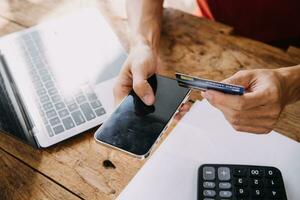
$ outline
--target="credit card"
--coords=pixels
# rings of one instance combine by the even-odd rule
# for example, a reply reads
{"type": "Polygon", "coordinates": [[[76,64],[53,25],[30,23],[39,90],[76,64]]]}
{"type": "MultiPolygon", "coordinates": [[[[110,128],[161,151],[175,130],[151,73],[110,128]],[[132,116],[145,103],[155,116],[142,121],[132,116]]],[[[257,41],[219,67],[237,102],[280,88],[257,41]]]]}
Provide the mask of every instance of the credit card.
{"type": "Polygon", "coordinates": [[[236,85],[228,84],[223,83],[205,79],[200,78],[184,74],[180,73],[175,73],[177,82],[178,82],[179,86],[205,91],[210,89],[211,90],[215,90],[223,93],[235,95],[243,95],[245,91],[245,88],[241,86],[236,85]]]}

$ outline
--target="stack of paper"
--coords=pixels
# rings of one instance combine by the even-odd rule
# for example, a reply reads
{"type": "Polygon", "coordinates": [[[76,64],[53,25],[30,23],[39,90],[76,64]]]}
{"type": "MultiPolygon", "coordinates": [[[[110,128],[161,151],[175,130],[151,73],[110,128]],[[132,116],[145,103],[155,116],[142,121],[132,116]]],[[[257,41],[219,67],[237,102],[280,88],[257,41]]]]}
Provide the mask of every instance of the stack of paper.
{"type": "Polygon", "coordinates": [[[289,200],[299,199],[300,195],[299,185],[300,179],[300,144],[290,139],[275,132],[265,135],[257,135],[253,134],[236,132],[225,119],[221,112],[217,110],[205,102],[196,102],[191,109],[180,122],[165,141],[137,174],[117,199],[119,200],[196,200],[197,192],[197,170],[200,165],[207,163],[226,164],[236,164],[265,165],[277,167],[281,170],[289,200]]]}

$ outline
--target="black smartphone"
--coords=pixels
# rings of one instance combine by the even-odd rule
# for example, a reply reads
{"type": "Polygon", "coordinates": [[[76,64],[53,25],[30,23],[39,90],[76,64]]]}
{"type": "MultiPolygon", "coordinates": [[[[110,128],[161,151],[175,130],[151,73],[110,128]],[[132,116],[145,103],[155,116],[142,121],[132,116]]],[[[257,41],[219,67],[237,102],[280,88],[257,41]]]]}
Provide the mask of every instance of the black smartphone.
{"type": "Polygon", "coordinates": [[[153,106],[148,106],[142,102],[142,101],[132,90],[129,94],[121,103],[117,108],[95,133],[95,138],[97,142],[119,149],[141,159],[146,158],[150,153],[152,148],[163,132],[181,104],[185,102],[188,98],[190,91],[189,89],[178,86],[177,81],[169,78],[157,75],[153,75],[148,80],[155,94],[155,102],[153,106]]]}

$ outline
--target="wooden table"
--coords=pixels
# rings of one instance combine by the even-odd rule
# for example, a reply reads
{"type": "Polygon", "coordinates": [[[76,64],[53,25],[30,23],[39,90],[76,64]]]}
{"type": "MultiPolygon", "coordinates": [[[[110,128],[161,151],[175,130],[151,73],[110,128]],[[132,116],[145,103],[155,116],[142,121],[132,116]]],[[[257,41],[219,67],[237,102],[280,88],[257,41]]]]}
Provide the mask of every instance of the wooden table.
{"type": "MultiPolygon", "coordinates": [[[[0,199],[99,199],[104,200],[115,199],[145,162],[133,158],[117,151],[96,144],[93,138],[94,129],[52,147],[40,150],[34,149],[9,136],[0,134],[0,199]],[[102,164],[106,160],[111,161],[115,167],[106,167],[102,164]]],[[[291,48],[287,52],[262,43],[232,35],[233,28],[215,22],[204,20],[176,10],[165,9],[164,14],[160,53],[159,73],[168,76],[173,76],[174,71],[184,72],[215,80],[221,80],[242,69],[267,68],[274,68],[290,66],[300,63],[300,54],[298,48],[291,48]]],[[[94,0],[86,1],[76,0],[72,1],[54,0],[50,1],[32,0],[15,1],[4,0],[0,1],[0,34],[3,35],[29,27],[49,18],[54,18],[86,6],[97,6],[113,26],[124,46],[128,49],[127,36],[128,30],[122,7],[122,1],[98,1],[94,0]]],[[[300,140],[300,102],[287,107],[283,113],[276,127],[276,131],[286,135],[298,141],[300,140]]],[[[200,94],[193,92],[192,99],[198,99],[200,94]]]]}

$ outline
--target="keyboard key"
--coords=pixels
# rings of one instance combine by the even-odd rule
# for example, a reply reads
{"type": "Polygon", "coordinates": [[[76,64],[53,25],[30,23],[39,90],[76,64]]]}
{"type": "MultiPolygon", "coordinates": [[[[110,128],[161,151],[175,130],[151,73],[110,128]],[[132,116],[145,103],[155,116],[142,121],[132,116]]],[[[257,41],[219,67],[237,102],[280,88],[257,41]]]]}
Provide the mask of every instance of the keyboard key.
{"type": "Polygon", "coordinates": [[[49,119],[54,117],[58,115],[57,114],[55,110],[53,109],[46,112],[47,119],[48,118],[49,119]]]}
{"type": "Polygon", "coordinates": [[[88,93],[87,96],[90,102],[91,101],[97,100],[97,97],[95,93],[88,93]]]}
{"type": "Polygon", "coordinates": [[[234,181],[234,185],[239,186],[247,186],[248,184],[248,180],[245,178],[235,178],[234,181]]]}
{"type": "Polygon", "coordinates": [[[236,194],[236,196],[241,197],[248,197],[249,195],[249,193],[247,189],[245,188],[236,188],[235,192],[236,194]]]}
{"type": "Polygon", "coordinates": [[[72,128],[76,126],[75,125],[71,117],[67,117],[69,118],[62,119],[63,124],[65,128],[66,130],[67,128],[67,130],[72,128]]]}
{"type": "Polygon", "coordinates": [[[37,90],[37,94],[40,96],[42,96],[46,94],[46,90],[43,88],[41,88],[37,90]]]}
{"type": "Polygon", "coordinates": [[[104,115],[106,113],[104,109],[105,108],[102,108],[95,110],[96,115],[99,116],[104,115]]]}
{"type": "Polygon", "coordinates": [[[230,178],[230,169],[227,167],[219,167],[218,170],[218,177],[220,181],[226,181],[230,180],[231,176],[230,178]]]}
{"type": "Polygon", "coordinates": [[[251,170],[250,168],[250,177],[255,177],[253,178],[258,177],[262,177],[263,174],[261,170],[259,169],[252,168],[251,170]]]}
{"type": "Polygon", "coordinates": [[[48,94],[51,96],[59,94],[58,93],[57,89],[54,87],[49,89],[48,90],[48,94]]]}
{"type": "Polygon", "coordinates": [[[245,177],[247,174],[247,169],[243,168],[235,168],[233,171],[233,176],[240,177],[245,177]]]}
{"type": "Polygon", "coordinates": [[[219,184],[219,188],[222,189],[230,189],[231,187],[231,183],[227,182],[220,182],[219,184]]]}
{"type": "Polygon", "coordinates": [[[261,188],[263,185],[263,181],[260,179],[251,179],[250,182],[251,187],[256,188],[261,188]]]}
{"type": "Polygon", "coordinates": [[[53,102],[53,103],[57,103],[57,102],[61,101],[61,97],[58,95],[55,95],[51,96],[51,98],[53,102]]]}
{"type": "Polygon", "coordinates": [[[280,183],[278,179],[266,179],[266,187],[269,188],[278,188],[280,185],[280,183]]]}
{"type": "Polygon", "coordinates": [[[91,102],[92,109],[93,108],[95,109],[101,106],[101,104],[99,100],[91,102]]]}
{"type": "Polygon", "coordinates": [[[41,78],[44,83],[49,81],[50,79],[51,81],[51,76],[49,75],[44,75],[46,76],[42,76],[41,78]]]}
{"type": "Polygon", "coordinates": [[[45,103],[50,101],[50,98],[46,95],[42,96],[40,96],[40,99],[41,103],[45,103]]]}
{"type": "Polygon", "coordinates": [[[216,195],[216,191],[214,190],[204,190],[203,193],[204,196],[207,197],[215,197],[216,195]]]}
{"type": "Polygon", "coordinates": [[[230,191],[220,191],[219,194],[220,197],[223,198],[228,198],[232,197],[232,192],[230,191]]]}
{"type": "Polygon", "coordinates": [[[55,134],[58,134],[63,132],[64,131],[64,127],[61,125],[59,125],[55,127],[54,126],[53,130],[55,134]]]}
{"type": "Polygon", "coordinates": [[[78,107],[76,103],[72,103],[74,104],[71,104],[67,106],[70,112],[74,112],[73,111],[78,109],[78,107]]]}
{"type": "Polygon", "coordinates": [[[270,168],[269,168],[265,170],[265,174],[266,178],[274,178],[278,177],[278,173],[276,169],[270,168]]]}
{"type": "Polygon", "coordinates": [[[88,121],[89,121],[95,118],[96,116],[93,111],[89,104],[87,103],[83,103],[85,104],[80,105],[80,107],[84,115],[88,121]]]}
{"type": "Polygon", "coordinates": [[[272,190],[268,190],[267,189],[266,194],[267,197],[275,199],[283,197],[282,196],[282,192],[276,189],[270,189],[272,190]]]}
{"type": "Polygon", "coordinates": [[[206,180],[214,180],[215,178],[215,169],[214,167],[210,167],[206,166],[207,167],[203,167],[203,179],[206,180]]]}
{"type": "Polygon", "coordinates": [[[50,119],[49,121],[52,126],[54,126],[60,123],[60,119],[57,117],[50,119]]]}
{"type": "Polygon", "coordinates": [[[62,109],[66,107],[64,103],[63,102],[59,102],[55,104],[55,108],[58,110],[62,109]]]}
{"type": "Polygon", "coordinates": [[[256,190],[252,190],[251,193],[251,197],[256,198],[260,198],[264,197],[264,194],[263,190],[259,189],[254,189],[256,190]]]}
{"type": "Polygon", "coordinates": [[[84,116],[82,114],[79,110],[77,111],[76,111],[72,113],[71,114],[77,126],[78,125],[79,125],[85,122],[84,116]]]}
{"type": "Polygon", "coordinates": [[[215,182],[210,182],[207,181],[203,182],[203,187],[207,189],[211,189],[215,188],[215,182]]]}
{"type": "Polygon", "coordinates": [[[69,115],[69,113],[67,109],[63,109],[63,110],[58,111],[59,116],[62,118],[63,118],[69,115]]]}
{"type": "Polygon", "coordinates": [[[47,111],[48,110],[52,109],[53,107],[52,103],[51,102],[43,104],[43,109],[47,111]]]}
{"type": "Polygon", "coordinates": [[[45,83],[45,87],[49,89],[50,88],[51,88],[55,86],[53,81],[51,80],[45,83]]]}
{"type": "Polygon", "coordinates": [[[85,102],[86,101],[86,97],[83,95],[79,95],[81,96],[76,97],[76,100],[78,104],[81,104],[85,102]]]}
{"type": "Polygon", "coordinates": [[[44,69],[40,69],[39,72],[39,74],[42,76],[50,74],[49,73],[47,69],[45,67],[44,69]]]}
{"type": "Polygon", "coordinates": [[[47,126],[46,127],[47,131],[49,136],[51,137],[55,135],[54,134],[52,129],[49,125],[47,126]]]}

